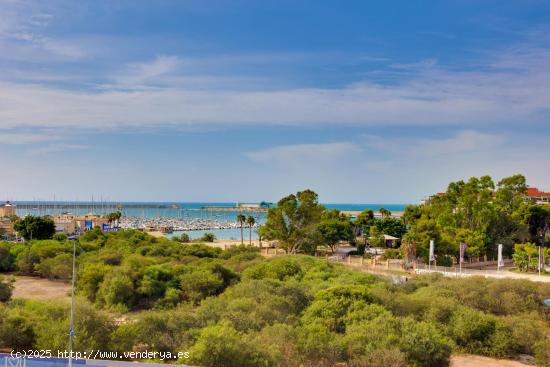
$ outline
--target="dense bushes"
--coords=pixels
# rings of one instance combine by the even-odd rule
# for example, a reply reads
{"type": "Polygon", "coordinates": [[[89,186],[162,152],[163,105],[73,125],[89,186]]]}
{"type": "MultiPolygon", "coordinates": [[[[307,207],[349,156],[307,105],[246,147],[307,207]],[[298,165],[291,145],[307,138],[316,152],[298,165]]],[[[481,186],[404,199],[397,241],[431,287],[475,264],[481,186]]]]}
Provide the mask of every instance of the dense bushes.
{"type": "MultiPolygon", "coordinates": [[[[18,350],[25,349],[39,349],[68,350],[67,332],[69,327],[69,305],[65,302],[51,302],[20,301],[12,303],[9,307],[0,308],[0,345],[18,350]]],[[[75,331],[78,336],[75,340],[74,350],[107,349],[112,334],[115,328],[113,321],[103,313],[97,311],[87,303],[78,301],[75,308],[75,331]]]]}
{"type": "MultiPolygon", "coordinates": [[[[310,256],[287,256],[265,259],[252,247],[240,246],[224,251],[198,244],[185,244],[165,239],[156,239],[134,230],[105,235],[97,231],[90,231],[78,242],[78,264],[75,350],[97,349],[123,351],[135,350],[190,351],[190,358],[178,362],[203,366],[231,366],[330,367],[342,362],[351,367],[417,367],[448,366],[451,352],[464,352],[499,357],[513,357],[520,353],[534,355],[541,365],[549,364],[548,342],[550,313],[542,304],[543,299],[550,297],[550,285],[516,280],[493,280],[482,278],[453,279],[435,275],[415,277],[406,284],[399,285],[310,256]]],[[[68,304],[15,301],[0,304],[0,348],[67,349],[68,304]]],[[[35,241],[29,247],[6,245],[8,250],[0,253],[17,270],[21,263],[33,273],[51,277],[64,277],[72,246],[64,241],[35,241]]]]}

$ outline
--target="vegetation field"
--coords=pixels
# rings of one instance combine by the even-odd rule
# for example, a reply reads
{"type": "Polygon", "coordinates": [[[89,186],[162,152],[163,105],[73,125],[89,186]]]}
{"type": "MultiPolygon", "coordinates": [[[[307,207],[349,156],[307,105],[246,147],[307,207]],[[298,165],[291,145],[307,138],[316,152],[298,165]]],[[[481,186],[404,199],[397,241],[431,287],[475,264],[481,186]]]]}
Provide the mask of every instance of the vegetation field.
{"type": "MultiPolygon", "coordinates": [[[[202,366],[332,366],[340,362],[348,366],[449,366],[451,353],[465,353],[511,359],[521,354],[532,355],[540,365],[550,365],[550,311],[544,308],[542,300],[550,297],[550,285],[517,280],[451,279],[435,276],[418,277],[403,285],[392,284],[387,280],[329,263],[323,259],[305,255],[292,255],[265,259],[259,255],[256,248],[242,246],[224,250],[199,244],[185,244],[162,238],[154,238],[138,231],[124,231],[107,235],[95,229],[82,236],[77,244],[78,265],[75,349],[84,351],[94,349],[119,351],[146,350],[178,352],[188,350],[190,358],[178,362],[202,366]]],[[[10,283],[3,281],[0,309],[0,348],[65,350],[68,346],[68,302],[9,299],[10,283]]],[[[2,270],[62,279],[70,277],[71,242],[59,237],[55,240],[33,241],[31,245],[4,243],[0,245],[2,270]]]]}

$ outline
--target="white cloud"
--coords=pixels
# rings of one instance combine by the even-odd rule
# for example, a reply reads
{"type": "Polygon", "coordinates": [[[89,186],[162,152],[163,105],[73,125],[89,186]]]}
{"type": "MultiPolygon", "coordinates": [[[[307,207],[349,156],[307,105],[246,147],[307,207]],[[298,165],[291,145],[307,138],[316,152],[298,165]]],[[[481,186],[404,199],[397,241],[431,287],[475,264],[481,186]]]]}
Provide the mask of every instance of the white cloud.
{"type": "MultiPolygon", "coordinates": [[[[356,141],[319,144],[302,144],[272,147],[246,155],[260,164],[265,164],[270,168],[262,173],[262,179],[266,184],[265,190],[271,190],[275,198],[290,192],[308,187],[315,189],[323,198],[330,197],[333,202],[415,202],[423,197],[445,189],[449,182],[489,174],[497,181],[501,178],[519,173],[525,174],[530,184],[544,188],[550,181],[550,171],[544,169],[546,157],[550,155],[550,149],[545,143],[544,137],[530,138],[531,143],[527,146],[523,143],[526,135],[491,134],[470,130],[461,130],[449,136],[431,137],[413,137],[405,135],[359,136],[356,141]]],[[[252,166],[252,170],[257,173],[258,167],[252,166]]]]}
{"type": "Polygon", "coordinates": [[[50,144],[40,147],[33,148],[28,151],[28,154],[33,156],[36,155],[40,155],[40,156],[49,154],[54,153],[58,153],[67,151],[72,150],[80,150],[89,149],[89,147],[85,145],[65,143],[58,143],[54,144],[50,144]]]}
{"type": "Polygon", "coordinates": [[[457,155],[482,152],[495,149],[505,142],[506,138],[498,134],[489,134],[471,130],[462,130],[449,137],[430,138],[416,137],[382,137],[369,135],[361,137],[367,147],[375,149],[379,151],[387,151],[388,146],[396,147],[397,149],[392,150],[393,155],[402,153],[408,156],[435,157],[445,157],[451,155],[457,155]]]}
{"type": "Polygon", "coordinates": [[[251,159],[260,162],[268,162],[273,161],[292,164],[297,161],[303,162],[303,160],[314,160],[318,162],[329,159],[340,159],[352,154],[356,154],[362,150],[357,144],[349,142],[333,142],[335,143],[313,144],[306,144],[284,145],[272,147],[262,150],[246,153],[245,155],[251,159]]]}
{"type": "Polygon", "coordinates": [[[114,86],[105,85],[101,90],[79,89],[65,89],[48,85],[8,82],[0,83],[0,94],[5,102],[0,102],[0,129],[24,126],[59,127],[99,127],[207,124],[348,124],[368,126],[379,125],[458,125],[475,128],[480,125],[538,123],[548,118],[550,101],[550,64],[545,65],[537,60],[548,55],[549,50],[528,49],[528,59],[522,52],[503,55],[493,60],[493,66],[486,71],[454,71],[433,67],[417,72],[414,77],[400,83],[384,85],[366,81],[334,89],[312,88],[292,88],[262,91],[252,87],[245,90],[236,90],[229,87],[204,89],[176,83],[161,84],[155,86],[155,82],[181,77],[182,59],[172,56],[160,56],[151,63],[132,64],[114,80],[114,86]]]}
{"type": "Polygon", "coordinates": [[[53,3],[33,1],[0,1],[0,16],[2,20],[0,24],[0,46],[3,51],[1,59],[17,61],[36,61],[53,60],[57,61],[76,60],[82,58],[86,53],[84,49],[76,43],[46,36],[42,34],[54,17],[48,10],[54,7],[53,3]]]}
{"type": "Polygon", "coordinates": [[[153,82],[157,79],[166,75],[172,74],[177,71],[183,62],[181,59],[176,56],[159,55],[151,62],[135,63],[131,63],[126,66],[125,70],[119,72],[113,76],[114,81],[119,84],[132,86],[133,85],[138,85],[153,82]]]}
{"type": "Polygon", "coordinates": [[[59,136],[43,133],[14,133],[10,132],[6,133],[0,131],[0,145],[23,145],[55,140],[59,139],[59,136]]]}

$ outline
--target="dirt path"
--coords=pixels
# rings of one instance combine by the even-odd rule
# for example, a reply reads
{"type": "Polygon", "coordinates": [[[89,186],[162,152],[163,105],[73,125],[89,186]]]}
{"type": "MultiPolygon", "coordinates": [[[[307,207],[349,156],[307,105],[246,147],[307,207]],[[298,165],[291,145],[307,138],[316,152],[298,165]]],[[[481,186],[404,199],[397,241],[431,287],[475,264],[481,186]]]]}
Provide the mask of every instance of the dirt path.
{"type": "Polygon", "coordinates": [[[525,367],[530,365],[526,364],[516,361],[495,359],[486,357],[471,355],[459,355],[457,356],[452,356],[451,361],[450,367],[525,367]]]}
{"type": "Polygon", "coordinates": [[[22,276],[15,276],[14,290],[11,298],[33,299],[40,300],[60,299],[67,298],[70,290],[70,284],[63,281],[56,281],[34,277],[22,276]]]}

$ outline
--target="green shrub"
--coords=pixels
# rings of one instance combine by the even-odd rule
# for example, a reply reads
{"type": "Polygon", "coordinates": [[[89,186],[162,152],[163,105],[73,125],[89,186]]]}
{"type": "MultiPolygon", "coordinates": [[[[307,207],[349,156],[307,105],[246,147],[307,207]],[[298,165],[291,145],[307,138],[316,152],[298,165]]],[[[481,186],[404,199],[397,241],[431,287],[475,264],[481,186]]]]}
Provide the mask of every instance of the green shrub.
{"type": "Polygon", "coordinates": [[[535,360],[538,366],[546,367],[550,367],[550,338],[540,339],[534,346],[535,354],[535,360]]]}
{"type": "Polygon", "coordinates": [[[451,267],[453,266],[453,257],[448,255],[439,255],[436,260],[436,263],[438,266],[451,267]]]}
{"type": "Polygon", "coordinates": [[[31,323],[26,317],[16,314],[6,316],[0,323],[0,344],[10,347],[17,351],[18,351],[35,347],[36,336],[31,323]]]}
{"type": "Polygon", "coordinates": [[[230,247],[222,252],[219,257],[226,260],[231,258],[237,256],[242,260],[251,260],[256,258],[261,255],[259,255],[259,248],[254,246],[244,245],[234,246],[230,247]],[[250,255],[248,256],[242,256],[244,255],[250,255]]]}
{"type": "Polygon", "coordinates": [[[52,239],[59,242],[64,242],[68,240],[68,238],[67,234],[63,233],[57,233],[53,235],[52,239]]]}
{"type": "Polygon", "coordinates": [[[208,326],[202,329],[196,343],[190,348],[191,363],[206,367],[244,367],[271,366],[273,365],[255,344],[251,342],[248,336],[235,330],[228,322],[216,325],[208,326]]]}
{"type": "Polygon", "coordinates": [[[133,282],[127,275],[120,273],[109,273],[99,288],[98,297],[99,303],[108,306],[122,306],[130,308],[134,305],[134,297],[135,291],[133,282]]]}
{"type": "Polygon", "coordinates": [[[291,278],[300,279],[303,277],[303,272],[301,267],[297,261],[290,257],[281,257],[279,258],[275,258],[265,262],[260,263],[248,269],[244,272],[244,276],[250,279],[269,279],[286,280],[291,278]]]}
{"type": "Polygon", "coordinates": [[[297,347],[303,359],[313,366],[332,366],[341,359],[344,354],[340,335],[330,330],[325,325],[317,323],[305,323],[297,329],[297,347]]]}
{"type": "Polygon", "coordinates": [[[186,245],[181,248],[181,255],[190,256],[195,256],[201,258],[216,258],[221,254],[222,250],[219,248],[209,246],[202,244],[189,244],[191,245],[186,245]]]}
{"type": "Polygon", "coordinates": [[[266,280],[252,280],[240,283],[228,289],[218,297],[205,299],[197,311],[202,324],[216,323],[222,320],[229,320],[238,331],[260,330],[268,325],[283,323],[291,325],[297,324],[299,316],[308,304],[309,300],[305,290],[300,285],[293,282],[285,283],[267,278],[266,280]]]}
{"type": "Polygon", "coordinates": [[[17,255],[16,260],[17,269],[19,273],[27,275],[32,275],[35,271],[35,266],[40,262],[40,258],[36,252],[28,248],[22,251],[17,255]]]}
{"type": "Polygon", "coordinates": [[[209,232],[208,233],[204,233],[200,238],[199,241],[204,242],[214,242],[216,238],[214,234],[209,232]]]}
{"type": "Polygon", "coordinates": [[[402,256],[402,251],[399,249],[395,249],[390,248],[386,249],[383,255],[384,259],[402,259],[403,255],[402,256]]]}
{"type": "Polygon", "coordinates": [[[399,348],[406,356],[408,361],[416,366],[429,367],[435,367],[448,366],[450,361],[450,357],[452,349],[450,341],[440,333],[434,325],[428,322],[416,322],[411,319],[405,319],[400,330],[401,336],[399,342],[399,348]]]}
{"type": "Polygon", "coordinates": [[[83,294],[90,302],[95,302],[97,294],[102,283],[106,275],[111,271],[111,267],[100,263],[89,263],[84,265],[82,269],[79,272],[77,278],[78,279],[77,286],[77,290],[83,294]]]}
{"type": "Polygon", "coordinates": [[[14,279],[8,278],[6,278],[1,275],[0,276],[0,302],[6,302],[10,300],[12,295],[14,279]]]}
{"type": "Polygon", "coordinates": [[[332,331],[341,333],[345,331],[348,314],[351,310],[358,310],[367,306],[373,299],[366,287],[360,286],[337,286],[321,291],[316,295],[314,300],[306,310],[302,318],[302,322],[306,324],[311,323],[318,323],[323,325],[332,331]]]}
{"type": "Polygon", "coordinates": [[[180,306],[179,308],[167,311],[147,311],[140,313],[130,322],[120,325],[112,334],[111,345],[110,349],[122,352],[135,349],[135,347],[145,347],[149,350],[161,351],[165,352],[179,350],[190,347],[198,335],[197,324],[190,308],[180,306]]]}
{"type": "Polygon", "coordinates": [[[172,237],[172,240],[183,243],[188,243],[190,242],[190,238],[188,234],[187,233],[183,233],[179,236],[176,236],[172,237]]]}
{"type": "Polygon", "coordinates": [[[0,272],[6,272],[14,270],[15,264],[15,257],[14,255],[11,251],[11,247],[8,243],[4,242],[0,242],[0,272]]]}
{"type": "Polygon", "coordinates": [[[38,264],[36,265],[36,269],[41,276],[46,278],[53,279],[70,279],[72,276],[72,255],[68,254],[60,254],[53,258],[48,258],[43,260],[38,264]]]}
{"type": "Polygon", "coordinates": [[[449,334],[459,347],[470,353],[492,356],[503,357],[509,355],[512,348],[512,338],[508,328],[494,316],[478,311],[463,307],[457,310],[453,315],[449,324],[449,334]]]}
{"type": "Polygon", "coordinates": [[[389,348],[381,348],[370,351],[368,355],[364,356],[360,356],[352,358],[349,364],[350,367],[406,367],[407,365],[405,355],[397,348],[387,347],[389,348]]]}

